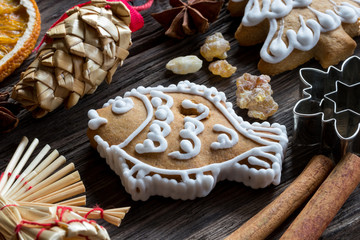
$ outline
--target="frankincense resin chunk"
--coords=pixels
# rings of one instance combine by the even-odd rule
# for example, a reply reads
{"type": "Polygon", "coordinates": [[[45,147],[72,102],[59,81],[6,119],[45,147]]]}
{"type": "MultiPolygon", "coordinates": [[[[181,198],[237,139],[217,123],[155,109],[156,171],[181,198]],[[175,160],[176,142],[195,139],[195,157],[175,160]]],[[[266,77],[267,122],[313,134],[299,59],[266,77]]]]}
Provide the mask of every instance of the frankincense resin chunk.
{"type": "Polygon", "coordinates": [[[236,94],[237,96],[237,104],[240,108],[245,109],[249,109],[248,114],[249,117],[257,118],[263,120],[265,120],[276,112],[278,108],[278,105],[271,96],[273,92],[269,83],[271,79],[266,75],[256,76],[246,73],[240,77],[236,80],[237,90],[236,94]]]}
{"type": "Polygon", "coordinates": [[[200,51],[201,55],[208,61],[212,61],[214,57],[215,58],[223,59],[227,58],[227,54],[226,52],[230,50],[230,45],[228,41],[224,39],[223,35],[219,32],[216,32],[216,33],[207,37],[203,46],[201,46],[200,51]]]}
{"type": "Polygon", "coordinates": [[[194,73],[200,70],[202,66],[202,60],[200,60],[197,56],[193,55],[187,55],[189,56],[178,57],[171,60],[166,64],[166,68],[176,74],[180,74],[184,75],[185,74],[194,73]]]}
{"type": "Polygon", "coordinates": [[[236,72],[237,68],[235,67],[234,67],[225,60],[217,60],[219,61],[212,62],[209,66],[209,70],[215,75],[219,75],[224,78],[227,78],[231,76],[236,72]]]}

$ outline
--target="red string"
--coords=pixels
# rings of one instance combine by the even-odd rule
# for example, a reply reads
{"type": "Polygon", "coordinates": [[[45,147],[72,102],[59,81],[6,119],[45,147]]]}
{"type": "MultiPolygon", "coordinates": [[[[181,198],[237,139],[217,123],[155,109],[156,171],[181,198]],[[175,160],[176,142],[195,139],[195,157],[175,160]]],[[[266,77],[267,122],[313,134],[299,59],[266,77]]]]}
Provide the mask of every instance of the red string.
{"type": "Polygon", "coordinates": [[[72,211],[72,208],[68,207],[61,206],[57,206],[57,210],[56,211],[60,221],[62,221],[63,216],[66,211],[72,211]],[[59,215],[59,210],[61,210],[60,214],[59,215]]]}
{"type": "Polygon", "coordinates": [[[83,219],[72,219],[74,220],[70,220],[66,222],[68,224],[76,222],[79,223],[87,222],[88,223],[97,223],[93,220],[83,219]]]}
{"type": "Polygon", "coordinates": [[[1,211],[5,208],[7,207],[14,206],[16,207],[18,205],[12,204],[8,204],[10,205],[6,205],[0,208],[0,212],[1,211]]]}
{"type": "Polygon", "coordinates": [[[84,218],[88,218],[88,216],[92,213],[90,212],[99,211],[100,213],[100,215],[103,220],[104,216],[104,214],[103,216],[104,211],[103,209],[99,207],[96,207],[92,209],[84,215],[84,218]]]}
{"type": "Polygon", "coordinates": [[[36,236],[36,240],[39,240],[40,239],[40,235],[43,234],[41,233],[47,229],[43,228],[38,232],[38,234],[36,236]]]}
{"type": "MultiPolygon", "coordinates": [[[[58,226],[61,221],[62,223],[62,220],[63,216],[66,211],[72,211],[72,208],[68,207],[61,206],[57,206],[56,212],[58,216],[59,220],[55,220],[54,223],[43,223],[33,222],[25,220],[22,220],[15,228],[15,233],[18,234],[21,230],[22,227],[27,224],[28,225],[38,226],[43,227],[37,234],[36,236],[36,240],[40,239],[42,232],[49,228],[56,226],[58,226]]],[[[75,219],[67,221],[66,224],[68,224],[76,222],[81,223],[86,222],[91,224],[92,223],[97,223],[93,220],[89,220],[85,218],[92,212],[95,211],[100,211],[101,217],[102,219],[104,210],[98,207],[96,207],[88,212],[84,217],[83,219],[75,219]]],[[[18,206],[16,205],[5,205],[7,206],[3,206],[0,210],[1,210],[6,207],[13,206],[18,206]]]]}
{"type": "Polygon", "coordinates": [[[21,230],[22,226],[26,225],[25,224],[37,226],[46,227],[50,227],[50,228],[58,225],[58,222],[56,221],[53,223],[43,223],[33,222],[25,220],[20,220],[22,221],[18,224],[17,225],[15,229],[15,233],[18,234],[21,230]]]}

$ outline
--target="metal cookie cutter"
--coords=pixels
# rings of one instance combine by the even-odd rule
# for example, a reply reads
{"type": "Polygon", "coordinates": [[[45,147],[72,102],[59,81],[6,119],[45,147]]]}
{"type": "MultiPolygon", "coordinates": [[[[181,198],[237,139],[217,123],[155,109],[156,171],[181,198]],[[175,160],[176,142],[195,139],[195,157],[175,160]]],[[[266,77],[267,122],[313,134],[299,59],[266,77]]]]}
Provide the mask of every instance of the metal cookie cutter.
{"type": "Polygon", "coordinates": [[[360,153],[360,136],[359,132],[360,126],[360,58],[355,55],[345,60],[340,70],[332,66],[328,68],[327,72],[311,68],[304,68],[300,70],[303,98],[297,102],[293,110],[294,114],[294,136],[296,144],[305,145],[313,145],[317,144],[321,145],[322,151],[329,154],[335,160],[340,160],[343,155],[348,152],[360,153]]]}

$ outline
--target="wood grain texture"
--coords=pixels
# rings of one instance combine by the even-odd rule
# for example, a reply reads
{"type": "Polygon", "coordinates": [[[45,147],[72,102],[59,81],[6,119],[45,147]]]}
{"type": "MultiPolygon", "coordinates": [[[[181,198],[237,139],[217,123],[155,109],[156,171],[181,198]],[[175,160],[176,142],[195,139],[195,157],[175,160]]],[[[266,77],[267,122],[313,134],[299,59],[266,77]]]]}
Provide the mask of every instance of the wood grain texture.
{"type": "MultiPolygon", "coordinates": [[[[123,95],[127,91],[140,85],[147,86],[168,85],[186,79],[196,83],[215,87],[226,93],[228,100],[234,104],[235,111],[246,120],[255,122],[246,116],[246,111],[235,106],[236,90],[235,79],[244,73],[259,74],[256,66],[259,59],[260,46],[240,47],[233,36],[241,19],[231,17],[224,6],[218,20],[211,24],[208,33],[195,35],[182,40],[171,39],[165,36],[163,28],[151,18],[150,13],[163,10],[169,7],[167,0],[156,0],[151,9],[143,12],[145,27],[132,35],[133,43],[130,53],[123,66],[118,68],[110,85],[103,83],[93,95],[86,96],[74,107],[68,110],[61,107],[41,119],[34,119],[28,111],[21,112],[19,126],[11,133],[0,135],[0,172],[4,170],[22,136],[26,136],[30,139],[39,138],[41,147],[47,144],[59,150],[70,162],[74,162],[81,175],[86,187],[89,207],[98,204],[104,208],[131,206],[130,211],[119,228],[101,221],[113,239],[223,239],[274,199],[298,176],[312,156],[318,153],[318,147],[298,147],[293,142],[293,107],[300,98],[299,91],[299,68],[273,77],[271,83],[274,92],[273,96],[280,106],[278,112],[267,120],[272,123],[277,122],[286,125],[289,138],[289,144],[283,165],[282,180],[280,185],[258,190],[249,189],[240,183],[226,181],[218,183],[214,190],[206,197],[190,201],[175,200],[159,197],[152,197],[146,202],[134,202],[121,185],[119,177],[113,173],[96,151],[92,149],[86,136],[88,110],[98,108],[110,98],[123,95]],[[230,41],[231,49],[228,53],[228,61],[239,69],[233,77],[226,79],[214,76],[207,70],[208,64],[205,60],[203,68],[197,73],[184,76],[175,75],[165,69],[165,64],[172,58],[192,54],[200,56],[199,49],[207,36],[217,31],[222,32],[225,38],[230,41]]],[[[360,235],[360,190],[358,186],[322,235],[323,239],[352,239],[360,235]]],[[[69,7],[86,1],[48,0],[37,0],[42,20],[41,37],[46,31],[69,7]]],[[[19,79],[20,75],[35,57],[33,53],[15,72],[0,84],[0,90],[9,90],[19,79]]],[[[284,224],[271,235],[268,239],[278,239],[298,212],[296,212],[284,224]]],[[[321,68],[317,61],[313,60],[301,66],[321,68]]],[[[359,55],[360,51],[358,46],[355,53],[359,55]]]]}

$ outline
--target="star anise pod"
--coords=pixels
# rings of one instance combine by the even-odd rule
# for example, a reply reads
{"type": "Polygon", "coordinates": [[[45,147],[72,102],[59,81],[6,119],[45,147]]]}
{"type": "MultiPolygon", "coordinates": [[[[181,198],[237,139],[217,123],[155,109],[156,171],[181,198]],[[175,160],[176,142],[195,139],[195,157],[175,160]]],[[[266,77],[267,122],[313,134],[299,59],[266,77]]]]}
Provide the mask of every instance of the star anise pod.
{"type": "Polygon", "coordinates": [[[168,36],[180,39],[182,39],[187,35],[192,35],[198,32],[203,33],[207,31],[209,27],[209,23],[214,22],[217,18],[223,4],[223,1],[211,0],[189,0],[186,2],[179,0],[170,0],[170,5],[174,8],[163,11],[159,13],[153,13],[152,17],[160,23],[166,30],[165,34],[168,36]]]}
{"type": "Polygon", "coordinates": [[[19,120],[16,116],[19,112],[21,109],[20,105],[14,102],[9,101],[9,93],[7,92],[0,92],[0,133],[4,133],[9,132],[15,128],[17,127],[19,120]]]}

